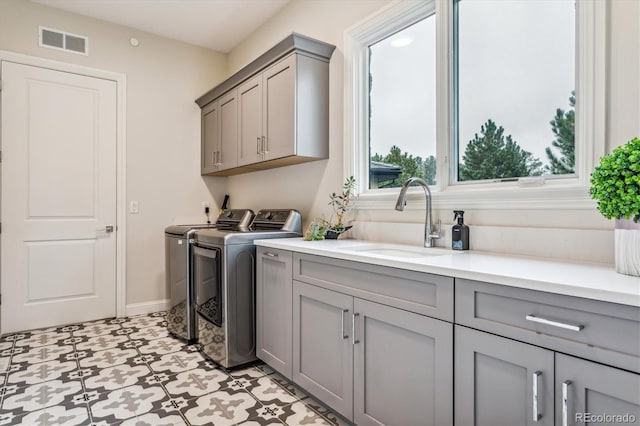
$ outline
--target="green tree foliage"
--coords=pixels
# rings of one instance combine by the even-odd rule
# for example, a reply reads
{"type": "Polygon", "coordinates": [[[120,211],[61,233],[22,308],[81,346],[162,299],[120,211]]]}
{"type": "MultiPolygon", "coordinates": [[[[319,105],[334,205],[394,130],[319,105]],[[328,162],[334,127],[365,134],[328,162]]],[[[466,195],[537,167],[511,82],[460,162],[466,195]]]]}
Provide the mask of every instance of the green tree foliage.
{"type": "Polygon", "coordinates": [[[399,147],[394,145],[386,156],[376,153],[371,157],[371,161],[381,162],[387,164],[395,165],[401,167],[402,173],[394,181],[384,185],[387,187],[400,187],[409,177],[421,177],[428,185],[435,185],[436,179],[436,160],[434,156],[429,156],[424,160],[419,156],[414,156],[402,151],[399,147]]]}
{"type": "Polygon", "coordinates": [[[424,161],[423,166],[424,173],[423,180],[429,185],[435,185],[436,181],[436,158],[431,155],[424,161]]]}
{"type": "Polygon", "coordinates": [[[547,147],[545,151],[550,164],[545,167],[545,171],[550,174],[569,174],[574,172],[575,158],[575,93],[574,90],[569,98],[571,109],[565,112],[563,109],[557,108],[555,118],[550,122],[555,138],[551,145],[559,151],[559,155],[555,154],[551,147],[547,147]]]}
{"type": "Polygon", "coordinates": [[[490,118],[481,128],[481,135],[476,133],[474,139],[470,141],[466,148],[462,158],[463,162],[459,166],[459,180],[463,181],[470,180],[494,179],[518,177],[535,176],[543,174],[542,162],[528,151],[524,150],[512,139],[511,135],[504,136],[504,127],[498,126],[490,118]]]}

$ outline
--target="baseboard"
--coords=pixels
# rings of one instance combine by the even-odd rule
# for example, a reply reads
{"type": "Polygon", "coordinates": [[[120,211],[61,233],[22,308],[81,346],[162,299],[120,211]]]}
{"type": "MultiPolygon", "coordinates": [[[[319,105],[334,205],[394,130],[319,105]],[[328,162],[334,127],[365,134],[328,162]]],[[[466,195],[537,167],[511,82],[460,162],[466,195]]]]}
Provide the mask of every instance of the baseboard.
{"type": "Polygon", "coordinates": [[[147,302],[128,304],[125,307],[125,316],[132,316],[157,312],[164,311],[168,309],[170,301],[169,299],[165,299],[161,300],[158,300],[147,302]]]}

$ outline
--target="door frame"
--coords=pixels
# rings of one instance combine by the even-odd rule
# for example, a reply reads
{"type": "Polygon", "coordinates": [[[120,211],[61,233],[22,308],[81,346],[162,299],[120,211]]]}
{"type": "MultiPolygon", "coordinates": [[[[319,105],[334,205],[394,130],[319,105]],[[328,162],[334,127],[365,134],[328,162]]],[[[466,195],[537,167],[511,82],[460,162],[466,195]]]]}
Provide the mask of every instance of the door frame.
{"type": "MultiPolygon", "coordinates": [[[[4,61],[43,68],[113,81],[116,83],[116,223],[117,228],[116,237],[116,317],[125,317],[126,287],[126,74],[108,71],[13,52],[0,50],[0,62],[4,61]]],[[[2,142],[0,138],[0,148],[2,142]]]]}

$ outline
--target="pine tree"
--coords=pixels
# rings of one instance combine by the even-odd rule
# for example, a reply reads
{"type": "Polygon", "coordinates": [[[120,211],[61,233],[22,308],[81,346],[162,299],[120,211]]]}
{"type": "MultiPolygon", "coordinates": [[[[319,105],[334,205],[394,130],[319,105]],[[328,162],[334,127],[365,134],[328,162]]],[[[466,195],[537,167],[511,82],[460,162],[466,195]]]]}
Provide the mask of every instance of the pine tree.
{"type": "Polygon", "coordinates": [[[459,181],[535,176],[543,174],[542,162],[528,151],[524,150],[512,139],[511,135],[504,136],[504,128],[489,119],[481,128],[481,135],[475,134],[474,139],[469,142],[463,155],[462,162],[459,166],[459,181]]]}
{"type": "Polygon", "coordinates": [[[425,182],[429,185],[436,185],[436,178],[437,166],[435,156],[431,155],[423,162],[423,168],[424,172],[423,173],[425,182]]]}
{"type": "Polygon", "coordinates": [[[557,175],[562,174],[569,174],[574,172],[575,158],[575,92],[572,92],[569,101],[572,109],[565,112],[563,109],[557,108],[555,118],[550,122],[555,138],[551,145],[560,152],[560,157],[556,156],[551,147],[547,147],[545,151],[550,164],[545,168],[548,173],[557,175]]]}

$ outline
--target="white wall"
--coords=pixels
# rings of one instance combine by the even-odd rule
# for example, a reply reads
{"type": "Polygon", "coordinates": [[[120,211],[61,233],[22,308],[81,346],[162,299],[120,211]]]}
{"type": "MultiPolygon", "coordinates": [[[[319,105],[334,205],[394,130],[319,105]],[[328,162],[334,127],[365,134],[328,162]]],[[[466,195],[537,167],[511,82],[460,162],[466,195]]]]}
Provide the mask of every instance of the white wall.
{"type": "MultiPolygon", "coordinates": [[[[391,2],[386,0],[294,0],[231,52],[228,57],[208,50],[21,0],[0,0],[0,49],[127,74],[127,199],[140,201],[140,215],[128,215],[127,262],[127,305],[165,299],[163,229],[167,224],[202,219],[200,201],[210,200],[214,213],[224,193],[231,193],[231,206],[252,208],[287,207],[300,209],[308,223],[310,217],[330,214],[327,194],[339,190],[343,180],[343,99],[344,70],[343,39],[345,30],[391,2]],[[201,178],[199,174],[199,111],[193,100],[284,38],[294,31],[337,45],[330,64],[330,159],[225,178],[201,178]],[[86,57],[37,47],[38,25],[88,36],[90,40],[90,55],[86,57]],[[127,41],[134,35],[142,42],[138,48],[132,48],[127,41]]],[[[499,211],[487,209],[467,212],[467,220],[472,227],[472,245],[477,249],[612,262],[613,250],[612,223],[603,219],[594,211],[499,211]]],[[[607,146],[611,149],[640,134],[640,5],[637,0],[612,0],[607,113],[607,146]]],[[[412,243],[420,233],[425,210],[393,211],[391,204],[388,209],[358,213],[356,217],[363,225],[356,235],[368,238],[387,238],[412,243]],[[397,232],[393,225],[398,222],[414,223],[409,232],[397,232]]],[[[435,212],[447,223],[451,212],[435,212]]]]}
{"type": "Polygon", "coordinates": [[[343,49],[344,30],[389,3],[389,1],[349,0],[294,0],[241,44],[229,53],[229,72],[233,73],[294,31],[338,46],[331,57],[330,68],[330,159],[229,177],[228,190],[234,200],[234,206],[257,209],[274,207],[295,208],[301,211],[306,224],[312,216],[324,214],[329,215],[330,211],[327,206],[329,193],[336,191],[341,187],[343,178],[343,68],[344,64],[343,49]]]}
{"type": "MultiPolygon", "coordinates": [[[[307,224],[311,217],[331,213],[327,205],[329,193],[339,190],[343,179],[343,131],[344,73],[343,39],[345,29],[390,3],[389,1],[329,0],[294,0],[229,54],[229,71],[234,72],[293,31],[323,40],[338,46],[331,59],[330,118],[330,160],[230,177],[228,187],[238,203],[254,208],[277,206],[286,206],[301,209],[307,224]]],[[[613,223],[602,218],[596,210],[574,210],[498,211],[487,205],[487,209],[468,211],[465,216],[469,224],[476,227],[476,232],[471,230],[472,249],[608,263],[613,263],[613,223]]],[[[607,150],[623,144],[634,136],[640,135],[640,2],[636,0],[611,0],[610,5],[607,100],[607,150]]],[[[397,242],[416,243],[424,220],[424,208],[395,212],[391,202],[388,209],[362,211],[355,214],[356,221],[361,223],[352,232],[352,236],[374,239],[393,239],[397,242]],[[407,222],[416,224],[409,232],[393,232],[394,223],[407,222]]],[[[452,214],[449,210],[436,212],[436,216],[441,218],[447,232],[452,222],[452,214]]],[[[448,245],[445,238],[439,245],[448,245]]]]}
{"type": "Polygon", "coordinates": [[[210,201],[214,212],[224,193],[225,178],[201,178],[199,173],[200,143],[200,114],[194,100],[226,77],[226,55],[190,45],[22,0],[1,0],[0,5],[0,50],[11,51],[126,74],[127,81],[126,172],[127,200],[138,200],[141,214],[127,216],[127,284],[126,305],[166,299],[164,267],[164,228],[174,222],[197,220],[204,221],[204,216],[200,211],[201,201],[210,201]],[[40,25],[89,37],[89,57],[38,47],[38,29],[40,25]],[[141,40],[138,48],[130,47],[129,39],[134,36],[141,40]]]}

